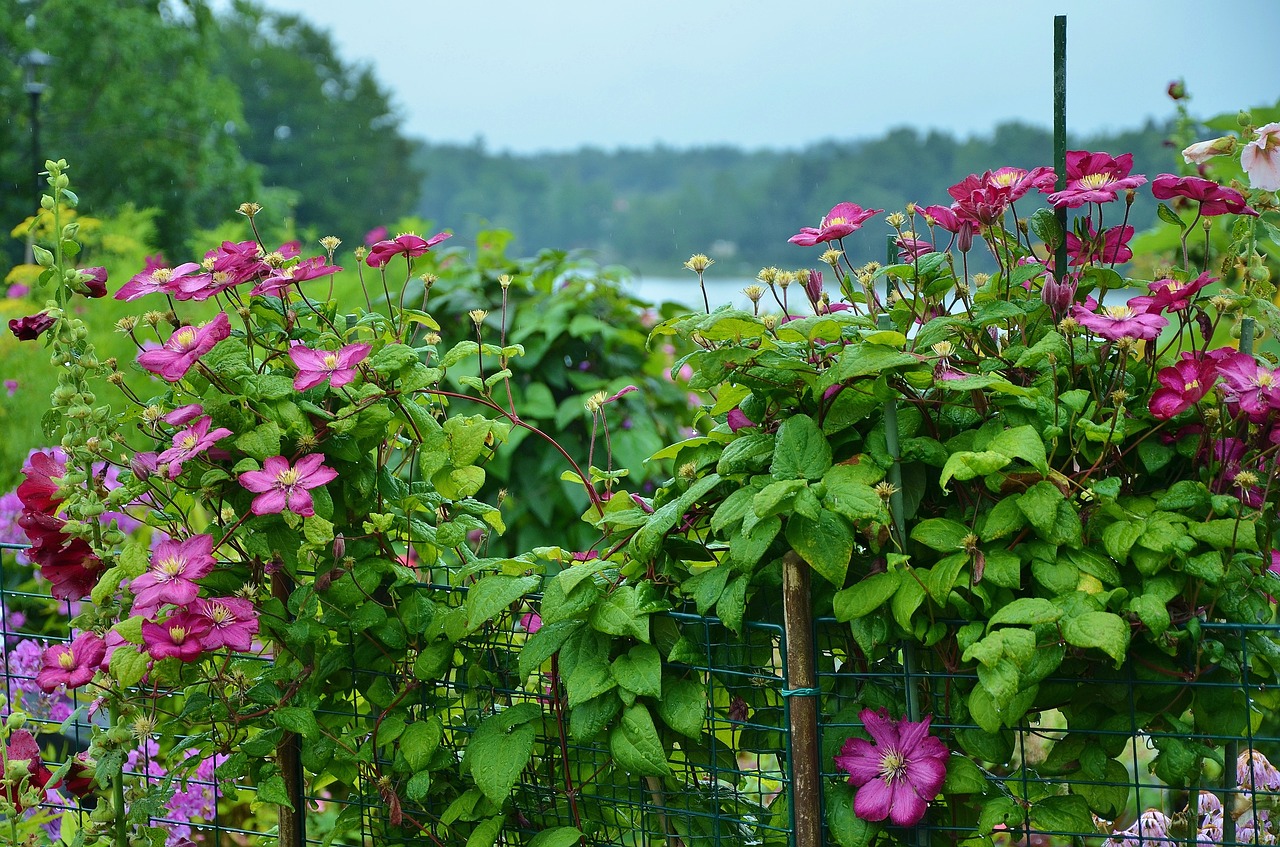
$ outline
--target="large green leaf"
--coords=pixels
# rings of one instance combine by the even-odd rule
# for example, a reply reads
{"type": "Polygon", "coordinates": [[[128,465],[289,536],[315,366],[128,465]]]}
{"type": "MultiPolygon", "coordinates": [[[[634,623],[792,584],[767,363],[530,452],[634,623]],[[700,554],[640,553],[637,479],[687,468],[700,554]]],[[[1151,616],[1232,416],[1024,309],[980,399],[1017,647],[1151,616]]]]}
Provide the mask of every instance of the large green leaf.
{"type": "Polygon", "coordinates": [[[853,551],[853,529],[843,517],[825,509],[820,512],[817,522],[801,515],[794,515],[787,521],[786,538],[798,554],[825,580],[838,588],[843,586],[853,551]]]}
{"type": "Polygon", "coordinates": [[[663,746],[648,710],[643,704],[638,703],[629,707],[624,711],[621,723],[610,732],[610,751],[619,765],[632,774],[643,776],[667,776],[671,773],[663,746]]]}
{"type": "Polygon", "coordinates": [[[537,729],[542,715],[540,707],[533,703],[521,703],[493,714],[480,723],[466,747],[465,760],[478,787],[491,802],[500,807],[510,793],[531,756],[537,729]]]}
{"type": "Polygon", "coordinates": [[[801,479],[818,480],[832,467],[832,451],[826,437],[816,423],[807,415],[795,415],[788,418],[779,426],[771,470],[772,475],[779,480],[801,479]]]}

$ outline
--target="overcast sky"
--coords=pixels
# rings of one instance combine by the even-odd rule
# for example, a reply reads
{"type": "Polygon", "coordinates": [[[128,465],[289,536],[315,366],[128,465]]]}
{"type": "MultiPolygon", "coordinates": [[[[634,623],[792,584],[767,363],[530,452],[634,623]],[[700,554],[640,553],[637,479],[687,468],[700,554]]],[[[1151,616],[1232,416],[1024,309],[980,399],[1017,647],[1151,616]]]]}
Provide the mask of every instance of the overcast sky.
{"type": "Polygon", "coordinates": [[[1051,127],[1053,15],[1068,15],[1068,124],[1073,133],[1127,128],[1174,114],[1164,89],[1172,78],[1186,79],[1194,114],[1204,116],[1280,100],[1280,0],[883,0],[816,2],[748,0],[461,0],[259,0],[272,10],[297,13],[333,34],[344,60],[372,64],[380,81],[392,91],[407,134],[435,142],[469,142],[481,136],[489,149],[519,152],[621,146],[734,144],[745,147],[795,148],[821,139],[870,137],[899,125],[945,129],[961,136],[988,131],[1001,121],[1016,119],[1051,127]]]}

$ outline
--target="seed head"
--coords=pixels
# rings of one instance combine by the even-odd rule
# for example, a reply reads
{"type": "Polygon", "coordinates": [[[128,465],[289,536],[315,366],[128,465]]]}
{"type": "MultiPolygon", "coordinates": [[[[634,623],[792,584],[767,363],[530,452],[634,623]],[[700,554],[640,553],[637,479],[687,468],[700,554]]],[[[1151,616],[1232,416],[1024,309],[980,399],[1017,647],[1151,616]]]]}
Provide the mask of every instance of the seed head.
{"type": "Polygon", "coordinates": [[[340,238],[330,235],[319,239],[320,245],[324,248],[331,259],[335,251],[342,242],[340,238]]]}
{"type": "Polygon", "coordinates": [[[368,253],[368,249],[363,246],[358,246],[354,249],[353,254],[357,262],[364,260],[368,253]]]}
{"type": "Polygon", "coordinates": [[[506,290],[509,288],[513,281],[512,277],[507,274],[499,275],[498,281],[502,289],[506,290]]]}
{"type": "Polygon", "coordinates": [[[696,254],[683,264],[685,268],[701,275],[714,261],[704,254],[696,254]]]}
{"type": "Polygon", "coordinates": [[[1255,486],[1259,483],[1259,478],[1256,473],[1248,470],[1242,470],[1235,476],[1235,484],[1241,488],[1250,488],[1255,486]]]}
{"type": "Polygon", "coordinates": [[[165,316],[163,312],[153,310],[145,313],[142,317],[143,322],[151,327],[155,327],[164,320],[165,316]]]}
{"type": "Polygon", "coordinates": [[[473,322],[478,328],[486,318],[488,314],[487,310],[475,309],[469,311],[468,315],[473,322]]]}
{"type": "Polygon", "coordinates": [[[236,211],[240,214],[251,219],[262,210],[262,206],[255,202],[246,202],[239,205],[236,211]]]}
{"type": "Polygon", "coordinates": [[[885,217],[886,223],[895,230],[901,228],[906,222],[906,216],[900,212],[894,212],[885,217]]]}
{"type": "Polygon", "coordinates": [[[121,332],[128,333],[134,329],[137,323],[137,318],[134,316],[126,316],[119,319],[115,325],[116,329],[121,332]]]}
{"type": "Polygon", "coordinates": [[[678,474],[681,479],[687,481],[691,481],[696,477],[697,471],[696,465],[692,462],[688,462],[681,465],[678,470],[678,474]]]}
{"type": "Polygon", "coordinates": [[[766,268],[762,268],[757,275],[757,279],[767,285],[771,285],[776,282],[779,273],[779,269],[775,267],[770,267],[766,268]]]}
{"type": "Polygon", "coordinates": [[[820,257],[821,261],[834,269],[843,255],[843,251],[836,249],[828,249],[820,257]]]}
{"type": "Polygon", "coordinates": [[[748,285],[743,290],[743,294],[749,298],[754,303],[758,303],[765,292],[765,287],[758,285],[748,285]]]}
{"type": "Polygon", "coordinates": [[[875,493],[879,496],[882,501],[887,502],[894,494],[898,493],[899,489],[891,483],[887,481],[883,481],[874,486],[875,493]]]}

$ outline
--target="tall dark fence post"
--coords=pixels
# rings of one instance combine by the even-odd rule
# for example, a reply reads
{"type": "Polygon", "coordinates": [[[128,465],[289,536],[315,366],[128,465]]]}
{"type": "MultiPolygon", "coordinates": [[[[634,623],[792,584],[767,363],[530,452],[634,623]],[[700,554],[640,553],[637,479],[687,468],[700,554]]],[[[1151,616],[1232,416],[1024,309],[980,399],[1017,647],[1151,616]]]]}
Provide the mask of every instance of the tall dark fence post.
{"type": "Polygon", "coordinates": [[[811,604],[809,566],[796,551],[788,551],[783,558],[783,609],[786,644],[786,691],[789,718],[791,790],[794,831],[793,847],[822,847],[821,779],[818,734],[818,693],[815,669],[812,608],[811,604]]]}
{"type": "MultiPolygon", "coordinates": [[[[1066,15],[1057,15],[1054,19],[1054,148],[1055,166],[1058,178],[1056,188],[1060,191],[1066,188],[1066,27],[1066,15]]],[[[1055,270],[1059,281],[1066,274],[1068,265],[1065,235],[1067,228],[1067,211],[1065,207],[1057,207],[1054,212],[1063,236],[1055,246],[1055,270]]]]}
{"type": "MultiPolygon", "coordinates": [[[[301,761],[300,739],[296,733],[285,732],[276,748],[276,759],[292,810],[283,805],[279,807],[278,822],[278,847],[304,847],[306,840],[306,812],[303,769],[301,761]]],[[[272,577],[272,592],[287,608],[289,596],[292,591],[292,580],[281,570],[272,577]]]]}

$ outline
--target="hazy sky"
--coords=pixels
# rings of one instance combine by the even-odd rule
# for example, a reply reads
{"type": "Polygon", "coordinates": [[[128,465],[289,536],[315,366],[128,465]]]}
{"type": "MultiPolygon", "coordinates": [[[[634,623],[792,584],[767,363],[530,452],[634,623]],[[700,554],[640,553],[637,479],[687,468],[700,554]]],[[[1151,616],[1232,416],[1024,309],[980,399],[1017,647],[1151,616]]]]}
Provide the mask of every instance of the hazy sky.
{"type": "Polygon", "coordinates": [[[483,136],[489,149],[522,152],[580,147],[731,144],[785,149],[824,139],[874,136],[893,126],[940,128],[962,135],[985,132],[1009,118],[1052,126],[1052,16],[1068,15],[1068,123],[1073,132],[1128,128],[1174,113],[1164,90],[1171,79],[1185,78],[1195,114],[1204,116],[1280,100],[1280,0],[876,0],[801,3],[757,0],[460,0],[259,0],[273,10],[298,13],[333,34],[345,60],[372,64],[403,116],[406,134],[437,142],[468,142],[483,136]]]}

